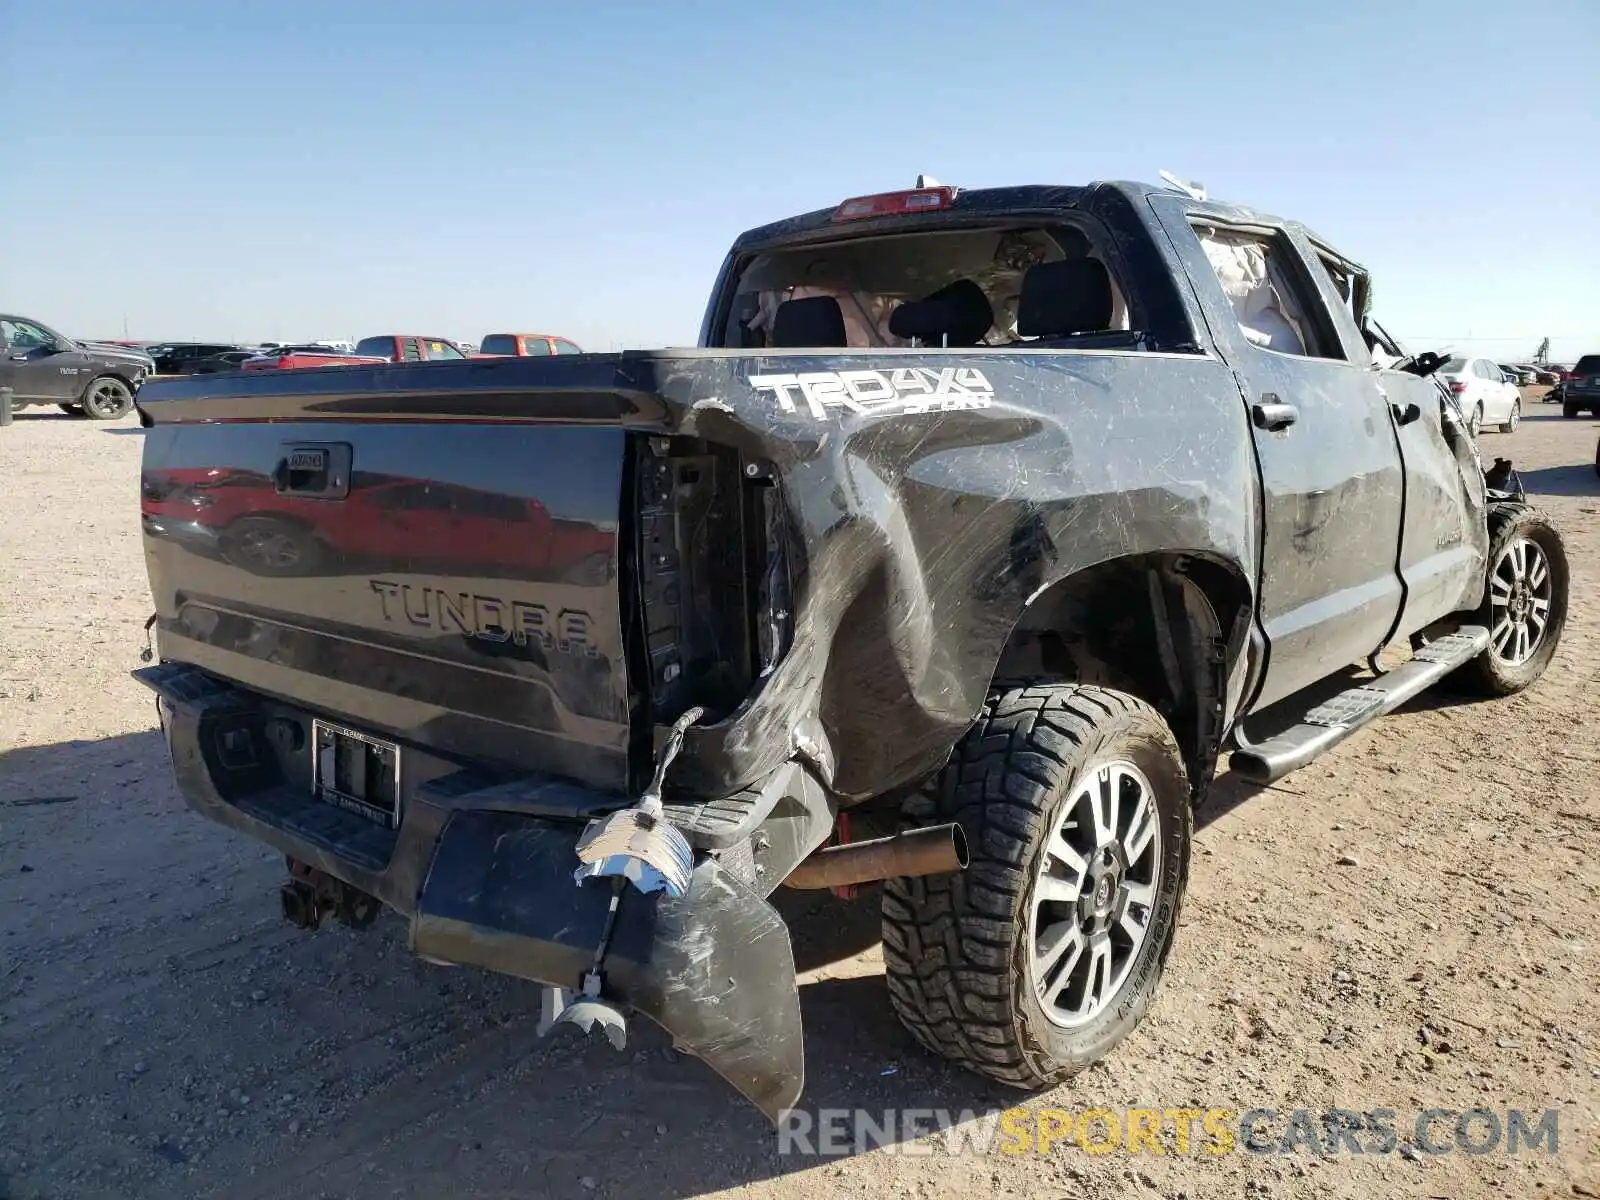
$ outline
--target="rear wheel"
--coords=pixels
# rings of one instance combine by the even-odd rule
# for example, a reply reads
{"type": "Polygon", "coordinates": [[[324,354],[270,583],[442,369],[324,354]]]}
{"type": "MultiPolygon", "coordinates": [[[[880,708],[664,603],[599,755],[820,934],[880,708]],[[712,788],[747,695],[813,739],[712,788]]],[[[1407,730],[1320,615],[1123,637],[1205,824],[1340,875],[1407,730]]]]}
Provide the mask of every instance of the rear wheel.
{"type": "Polygon", "coordinates": [[[1506,422],[1502,423],[1500,427],[1501,432],[1506,433],[1510,433],[1514,431],[1520,422],[1521,413],[1520,410],[1520,401],[1516,401],[1513,406],[1506,422]]]}
{"type": "Polygon", "coordinates": [[[966,872],[888,881],[883,898],[883,941],[888,985],[895,1012],[918,1041],[942,1057],[1006,1084],[1033,1089],[1067,1079],[1102,1058],[1138,1025],[1152,1000],[1173,940],[1188,868],[1192,823],[1190,790],[1180,750],[1161,716],[1138,698],[1096,687],[1065,685],[1018,688],[994,694],[936,782],[906,804],[907,817],[919,825],[955,820],[962,824],[974,856],[966,872]]]}
{"type": "Polygon", "coordinates": [[[1451,679],[1476,695],[1507,696],[1529,687],[1543,675],[1558,646],[1567,615],[1569,572],[1562,536],[1544,513],[1520,503],[1494,505],[1488,514],[1490,538],[1488,581],[1484,601],[1471,620],[1490,630],[1490,645],[1451,679]]]}
{"type": "Polygon", "coordinates": [[[1470,434],[1475,438],[1480,434],[1483,420],[1483,409],[1481,404],[1475,407],[1469,418],[1468,425],[1470,434]]]}
{"type": "Polygon", "coordinates": [[[133,407],[133,395],[128,386],[121,380],[111,376],[104,376],[92,382],[81,403],[85,414],[92,420],[114,420],[126,415],[133,407]]]}

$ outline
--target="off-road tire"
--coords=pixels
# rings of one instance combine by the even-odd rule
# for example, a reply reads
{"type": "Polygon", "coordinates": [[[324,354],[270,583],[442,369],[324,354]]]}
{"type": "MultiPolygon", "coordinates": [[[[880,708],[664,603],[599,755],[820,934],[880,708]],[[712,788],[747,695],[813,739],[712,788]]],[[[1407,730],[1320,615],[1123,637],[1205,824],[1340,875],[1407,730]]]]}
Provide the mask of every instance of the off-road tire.
{"type": "Polygon", "coordinates": [[[1500,432],[1508,434],[1514,432],[1521,420],[1521,408],[1520,401],[1514,403],[1513,407],[1507,421],[1499,426],[1500,432]]]}
{"type": "Polygon", "coordinates": [[[971,846],[972,861],[964,873],[888,880],[882,900],[883,950],[891,1003],[900,1020],[920,1043],[942,1057],[992,1079],[1024,1089],[1043,1088],[1073,1076],[1108,1054],[1142,1019],[1157,988],[1172,943],[1186,881],[1193,824],[1189,781],[1178,745],[1162,717],[1146,703],[1123,693],[1091,686],[1043,685],[996,691],[937,779],[905,803],[904,816],[915,826],[959,820],[971,846]],[[1042,851],[1078,781],[1102,764],[1122,759],[1135,763],[1149,780],[1160,821],[1161,853],[1157,892],[1148,933],[1118,993],[1087,1025],[1065,1029],[1046,1016],[1031,986],[1028,963],[1032,898],[1042,851]]]}
{"type": "MultiPolygon", "coordinates": [[[[1489,647],[1449,676],[1450,689],[1489,698],[1513,695],[1532,685],[1543,675],[1558,647],[1567,616],[1570,573],[1562,536],[1546,514],[1522,502],[1502,502],[1490,506],[1487,517],[1489,532],[1488,572],[1493,573],[1508,545],[1520,538],[1528,538],[1544,553],[1551,579],[1550,610],[1542,641],[1524,663],[1512,665],[1505,662],[1489,647]]],[[[1482,605],[1466,619],[1490,629],[1492,638],[1496,620],[1490,589],[1486,586],[1482,605]]]]}
{"type": "Polygon", "coordinates": [[[80,402],[87,417],[92,420],[117,420],[133,409],[133,393],[126,383],[114,376],[107,375],[94,379],[85,391],[80,402]]]}

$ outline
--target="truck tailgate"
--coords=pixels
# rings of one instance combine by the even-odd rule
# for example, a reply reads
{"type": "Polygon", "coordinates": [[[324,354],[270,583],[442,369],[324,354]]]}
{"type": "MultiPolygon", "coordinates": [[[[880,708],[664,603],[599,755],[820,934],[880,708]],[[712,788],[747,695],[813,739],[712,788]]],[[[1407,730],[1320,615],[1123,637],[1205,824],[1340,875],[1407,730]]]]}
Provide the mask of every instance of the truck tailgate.
{"type": "Polygon", "coordinates": [[[216,411],[203,383],[179,384],[140,398],[147,429],[141,481],[144,542],[162,658],[194,664],[252,689],[357,728],[456,755],[559,774],[608,791],[627,787],[629,716],[619,582],[619,528],[627,435],[616,420],[421,420],[366,394],[348,420],[281,401],[270,378],[211,385],[232,390],[224,413],[216,411]]]}

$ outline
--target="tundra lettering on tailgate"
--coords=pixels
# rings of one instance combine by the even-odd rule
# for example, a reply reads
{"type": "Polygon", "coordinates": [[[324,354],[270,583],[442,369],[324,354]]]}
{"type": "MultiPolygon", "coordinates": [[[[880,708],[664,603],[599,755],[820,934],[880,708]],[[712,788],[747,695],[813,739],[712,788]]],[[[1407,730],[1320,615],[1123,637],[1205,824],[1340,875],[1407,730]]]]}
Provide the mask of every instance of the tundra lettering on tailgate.
{"type": "Polygon", "coordinates": [[[547,651],[597,658],[599,651],[589,640],[591,617],[580,609],[564,608],[552,614],[547,605],[425,585],[404,584],[374,578],[369,584],[378,597],[385,622],[457,634],[498,643],[509,642],[518,646],[537,645],[547,651]]]}
{"type": "Polygon", "coordinates": [[[748,381],[753,388],[772,391],[784,413],[797,413],[796,392],[800,393],[814,420],[827,420],[829,408],[840,408],[863,415],[892,414],[914,415],[955,410],[988,408],[994,400],[994,389],[980,369],[972,368],[934,368],[912,367],[888,371],[866,370],[751,376],[748,381]]]}

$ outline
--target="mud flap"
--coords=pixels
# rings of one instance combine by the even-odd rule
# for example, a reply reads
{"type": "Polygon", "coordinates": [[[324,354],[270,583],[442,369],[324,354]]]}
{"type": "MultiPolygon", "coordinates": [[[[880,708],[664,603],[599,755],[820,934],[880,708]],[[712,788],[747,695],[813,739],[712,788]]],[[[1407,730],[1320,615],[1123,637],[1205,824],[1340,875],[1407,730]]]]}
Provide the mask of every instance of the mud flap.
{"type": "MultiPolygon", "coordinates": [[[[688,892],[682,897],[625,891],[604,967],[604,997],[638,1012],[666,1030],[679,1048],[700,1058],[774,1121],[798,1100],[804,1084],[803,1035],[791,945],[786,924],[760,894],[707,858],[695,866],[688,892]]],[[[603,932],[612,889],[606,877],[575,885],[572,877],[579,827],[509,814],[465,811],[454,813],[441,835],[411,923],[411,949],[427,957],[472,965],[556,986],[577,990],[603,932]]]]}

